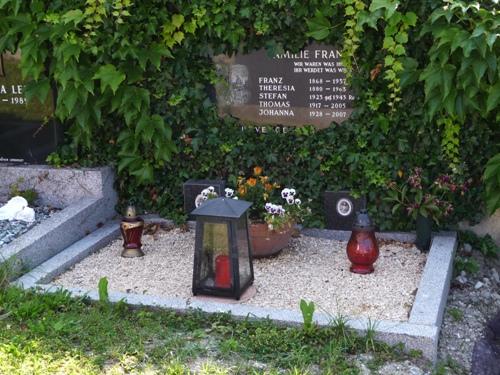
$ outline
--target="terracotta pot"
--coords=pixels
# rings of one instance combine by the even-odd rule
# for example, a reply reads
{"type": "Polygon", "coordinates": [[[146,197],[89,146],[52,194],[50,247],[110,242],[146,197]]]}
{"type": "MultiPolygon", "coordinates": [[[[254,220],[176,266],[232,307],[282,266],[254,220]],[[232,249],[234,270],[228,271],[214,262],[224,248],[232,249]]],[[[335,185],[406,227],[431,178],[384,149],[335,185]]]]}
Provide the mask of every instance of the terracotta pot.
{"type": "Polygon", "coordinates": [[[251,223],[249,226],[249,235],[252,247],[253,254],[253,258],[260,258],[272,256],[278,253],[287,246],[292,235],[293,231],[293,226],[291,225],[281,229],[282,230],[269,230],[268,225],[264,223],[251,223]]]}

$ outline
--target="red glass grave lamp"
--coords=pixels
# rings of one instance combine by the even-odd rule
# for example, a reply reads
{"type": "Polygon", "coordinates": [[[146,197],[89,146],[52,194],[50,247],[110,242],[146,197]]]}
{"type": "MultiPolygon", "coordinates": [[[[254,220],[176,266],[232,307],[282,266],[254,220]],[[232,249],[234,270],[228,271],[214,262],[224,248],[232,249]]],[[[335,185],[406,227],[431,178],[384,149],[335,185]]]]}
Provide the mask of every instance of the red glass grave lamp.
{"type": "Polygon", "coordinates": [[[142,246],[141,240],[144,226],[144,220],[136,215],[136,210],[134,206],[128,206],[125,215],[122,219],[120,227],[122,236],[124,241],[123,246],[123,250],[120,256],[129,258],[134,257],[140,257],[144,255],[144,254],[141,248],[142,246]]]}
{"type": "Polygon", "coordinates": [[[373,265],[378,258],[379,254],[378,244],[375,235],[375,228],[367,212],[364,208],[357,213],[350,238],[347,245],[347,255],[352,264],[349,270],[354,273],[365,274],[373,273],[374,269],[373,265]]]}

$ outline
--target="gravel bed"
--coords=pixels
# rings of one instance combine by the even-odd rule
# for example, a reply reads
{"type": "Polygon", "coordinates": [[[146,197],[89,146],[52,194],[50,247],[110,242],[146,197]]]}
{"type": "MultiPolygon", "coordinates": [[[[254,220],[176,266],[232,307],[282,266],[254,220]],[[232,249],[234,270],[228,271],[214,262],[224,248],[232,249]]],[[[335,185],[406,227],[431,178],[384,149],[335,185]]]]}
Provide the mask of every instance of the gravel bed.
{"type": "MultiPolygon", "coordinates": [[[[33,207],[35,214],[35,221],[31,223],[15,220],[11,221],[7,220],[0,220],[0,248],[8,244],[18,237],[27,232],[35,226],[39,224],[43,221],[47,219],[57,210],[49,206],[41,206],[39,207],[33,207]]],[[[4,205],[0,202],[0,206],[4,205]]]]}
{"type": "MultiPolygon", "coordinates": [[[[376,320],[387,319],[399,321],[407,320],[427,257],[412,245],[391,241],[381,242],[380,256],[375,266],[375,272],[369,275],[360,275],[349,272],[349,262],[345,254],[346,242],[302,236],[291,240],[291,245],[276,257],[254,261],[256,296],[244,303],[265,307],[287,308],[297,310],[301,298],[315,302],[319,309],[332,314],[369,317],[376,320]]],[[[144,235],[143,240],[143,249],[146,255],[141,258],[121,258],[122,241],[118,239],[82,261],[56,279],[54,283],[69,287],[95,289],[100,278],[107,276],[110,290],[143,294],[187,298],[192,298],[191,290],[194,242],[194,231],[186,232],[176,229],[168,231],[160,231],[153,235],[144,235]]]]}

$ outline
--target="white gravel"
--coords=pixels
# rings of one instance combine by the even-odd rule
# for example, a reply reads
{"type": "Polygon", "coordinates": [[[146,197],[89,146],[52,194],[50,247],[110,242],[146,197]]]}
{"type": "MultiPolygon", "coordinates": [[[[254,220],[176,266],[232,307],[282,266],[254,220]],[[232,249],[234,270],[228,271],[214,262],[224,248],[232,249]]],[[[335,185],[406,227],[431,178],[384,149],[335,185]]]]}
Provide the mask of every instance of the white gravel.
{"type": "MultiPolygon", "coordinates": [[[[349,272],[349,262],[345,254],[346,242],[301,236],[292,240],[290,246],[275,258],[254,260],[256,296],[243,303],[265,307],[272,307],[298,310],[299,299],[314,301],[319,310],[333,314],[370,317],[375,320],[387,319],[399,321],[407,321],[426,259],[414,246],[396,242],[380,242],[380,258],[375,265],[375,272],[369,275],[360,275],[349,272]]],[[[160,230],[156,234],[143,236],[143,249],[145,256],[141,258],[121,258],[122,242],[119,238],[99,251],[91,255],[57,278],[54,282],[62,286],[95,289],[100,278],[107,277],[110,290],[169,297],[192,298],[191,290],[194,243],[194,231],[185,232],[177,228],[169,231],[160,230]]]]}

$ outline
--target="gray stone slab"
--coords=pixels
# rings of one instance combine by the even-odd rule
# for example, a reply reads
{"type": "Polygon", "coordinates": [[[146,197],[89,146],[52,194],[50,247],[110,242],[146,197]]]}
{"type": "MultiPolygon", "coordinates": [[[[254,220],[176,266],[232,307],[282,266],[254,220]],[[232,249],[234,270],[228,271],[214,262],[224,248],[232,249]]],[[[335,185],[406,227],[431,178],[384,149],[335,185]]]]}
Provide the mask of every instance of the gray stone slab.
{"type": "MultiPolygon", "coordinates": [[[[437,357],[437,347],[440,327],[449,287],[453,262],[453,256],[456,246],[456,236],[452,233],[443,233],[434,236],[427,262],[409,320],[405,322],[387,321],[373,321],[368,319],[355,317],[346,317],[348,326],[362,334],[372,327],[376,333],[376,338],[390,344],[404,343],[407,349],[420,350],[426,358],[435,361],[437,357]]],[[[210,314],[228,312],[236,319],[269,319],[279,325],[301,325],[303,321],[301,311],[259,307],[248,304],[228,303],[194,298],[184,299],[111,292],[109,294],[111,302],[126,301],[129,305],[172,309],[179,312],[186,312],[196,309],[210,314]]],[[[61,287],[51,284],[39,284],[49,280],[61,273],[98,247],[99,237],[104,240],[105,236],[117,232],[119,226],[115,223],[101,229],[89,242],[91,246],[83,244],[73,246],[32,271],[18,280],[17,284],[26,288],[35,286],[42,291],[49,292],[61,289],[61,287]]],[[[341,231],[321,230],[305,230],[303,234],[339,239],[347,234],[341,231]]],[[[97,290],[86,290],[69,288],[70,293],[76,297],[85,297],[98,301],[97,290]]],[[[324,326],[330,325],[335,317],[320,311],[313,316],[317,325],[324,326]]],[[[398,240],[415,237],[411,234],[399,233],[383,233],[383,238],[398,240]]],[[[155,217],[147,217],[145,221],[156,221],[155,217]]],[[[161,220],[166,223],[172,223],[167,220],[161,220]]]]}
{"type": "Polygon", "coordinates": [[[453,261],[457,245],[457,241],[456,236],[439,236],[433,238],[430,250],[417,293],[410,315],[409,323],[425,325],[434,325],[441,326],[442,321],[451,279],[453,271],[453,261]]]}
{"type": "Polygon", "coordinates": [[[2,176],[0,183],[0,200],[7,200],[9,193],[11,184],[18,184],[20,189],[35,189],[39,194],[39,205],[49,205],[58,208],[64,208],[85,197],[107,197],[116,204],[117,197],[113,188],[114,178],[114,174],[111,168],[107,167],[97,168],[56,168],[44,165],[8,165],[0,162],[0,176],[2,176]]]}

